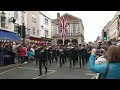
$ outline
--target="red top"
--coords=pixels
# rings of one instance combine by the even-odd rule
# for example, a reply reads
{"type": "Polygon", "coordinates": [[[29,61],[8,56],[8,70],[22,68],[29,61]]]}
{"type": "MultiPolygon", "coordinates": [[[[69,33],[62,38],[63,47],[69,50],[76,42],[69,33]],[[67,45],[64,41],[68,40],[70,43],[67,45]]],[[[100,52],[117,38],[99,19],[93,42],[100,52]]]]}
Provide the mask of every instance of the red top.
{"type": "Polygon", "coordinates": [[[21,56],[25,56],[25,48],[24,47],[20,47],[19,52],[20,57],[21,56]]]}

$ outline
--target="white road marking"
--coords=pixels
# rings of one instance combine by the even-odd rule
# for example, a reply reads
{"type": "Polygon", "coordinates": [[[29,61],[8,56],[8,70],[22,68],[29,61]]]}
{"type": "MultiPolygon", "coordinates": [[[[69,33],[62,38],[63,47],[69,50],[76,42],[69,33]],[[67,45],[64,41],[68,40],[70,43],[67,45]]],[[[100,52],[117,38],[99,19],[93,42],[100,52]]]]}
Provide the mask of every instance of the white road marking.
{"type": "Polygon", "coordinates": [[[9,70],[8,70],[1,73],[0,74],[2,74],[6,73],[15,69],[16,69],[18,68],[14,68],[9,70]]]}
{"type": "Polygon", "coordinates": [[[19,67],[17,68],[28,69],[38,70],[40,69],[35,68],[23,67],[19,67]]]}
{"type": "Polygon", "coordinates": [[[88,73],[85,74],[88,75],[92,76],[91,80],[92,79],[96,79],[96,74],[88,73]]]}
{"type": "Polygon", "coordinates": [[[57,70],[53,70],[52,72],[45,74],[31,79],[37,79],[46,75],[51,74],[57,72],[57,70]]]}
{"type": "Polygon", "coordinates": [[[96,76],[94,76],[90,79],[96,79],[96,76]]]}
{"type": "MultiPolygon", "coordinates": [[[[35,68],[23,67],[19,67],[17,68],[29,69],[38,70],[40,69],[35,68]]],[[[50,71],[56,71],[54,70],[47,70],[50,71]]],[[[43,68],[42,70],[44,70],[43,68]]]]}
{"type": "Polygon", "coordinates": [[[87,73],[85,74],[88,75],[95,75],[97,74],[87,73]]]}

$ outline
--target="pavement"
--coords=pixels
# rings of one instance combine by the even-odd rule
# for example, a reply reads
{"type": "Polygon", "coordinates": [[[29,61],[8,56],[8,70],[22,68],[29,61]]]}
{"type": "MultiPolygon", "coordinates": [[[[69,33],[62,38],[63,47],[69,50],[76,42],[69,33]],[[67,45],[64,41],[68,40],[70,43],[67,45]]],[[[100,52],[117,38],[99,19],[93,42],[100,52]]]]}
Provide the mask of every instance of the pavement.
{"type": "Polygon", "coordinates": [[[43,74],[42,76],[38,76],[39,74],[39,70],[38,65],[37,65],[34,63],[20,64],[13,65],[9,66],[8,65],[6,71],[5,69],[1,72],[0,73],[0,79],[92,79],[95,74],[94,72],[93,74],[93,72],[89,70],[88,65],[87,63],[84,67],[80,68],[78,62],[75,66],[71,67],[69,65],[69,61],[67,61],[67,63],[61,67],[60,68],[59,62],[55,62],[50,65],[48,61],[48,71],[46,75],[45,73],[44,66],[42,70],[43,74]]]}
{"type": "MultiPolygon", "coordinates": [[[[0,66],[0,73],[10,69],[14,68],[25,65],[26,64],[18,64],[18,60],[15,60],[15,64],[13,64],[5,66],[4,65],[0,66]]],[[[28,64],[28,63],[27,62],[27,64],[28,64]]]]}

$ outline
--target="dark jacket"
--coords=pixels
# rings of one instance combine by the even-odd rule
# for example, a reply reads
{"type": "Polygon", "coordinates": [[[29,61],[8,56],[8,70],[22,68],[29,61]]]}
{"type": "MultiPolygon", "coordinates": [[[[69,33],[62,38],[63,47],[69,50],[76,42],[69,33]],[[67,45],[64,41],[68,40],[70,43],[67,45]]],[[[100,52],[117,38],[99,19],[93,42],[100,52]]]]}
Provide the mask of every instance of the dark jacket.
{"type": "Polygon", "coordinates": [[[42,62],[46,62],[47,60],[47,53],[45,49],[41,49],[43,50],[39,51],[39,60],[42,62]]]}

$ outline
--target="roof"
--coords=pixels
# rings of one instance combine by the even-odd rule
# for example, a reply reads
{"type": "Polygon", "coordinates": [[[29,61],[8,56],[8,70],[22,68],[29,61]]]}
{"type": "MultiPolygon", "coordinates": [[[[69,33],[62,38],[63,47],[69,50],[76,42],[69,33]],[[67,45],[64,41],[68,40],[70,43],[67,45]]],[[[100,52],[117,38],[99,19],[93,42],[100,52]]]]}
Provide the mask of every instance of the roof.
{"type": "Polygon", "coordinates": [[[70,16],[79,20],[81,20],[81,19],[70,14],[66,13],[64,14],[59,18],[61,18],[66,15],[70,16]]]}

